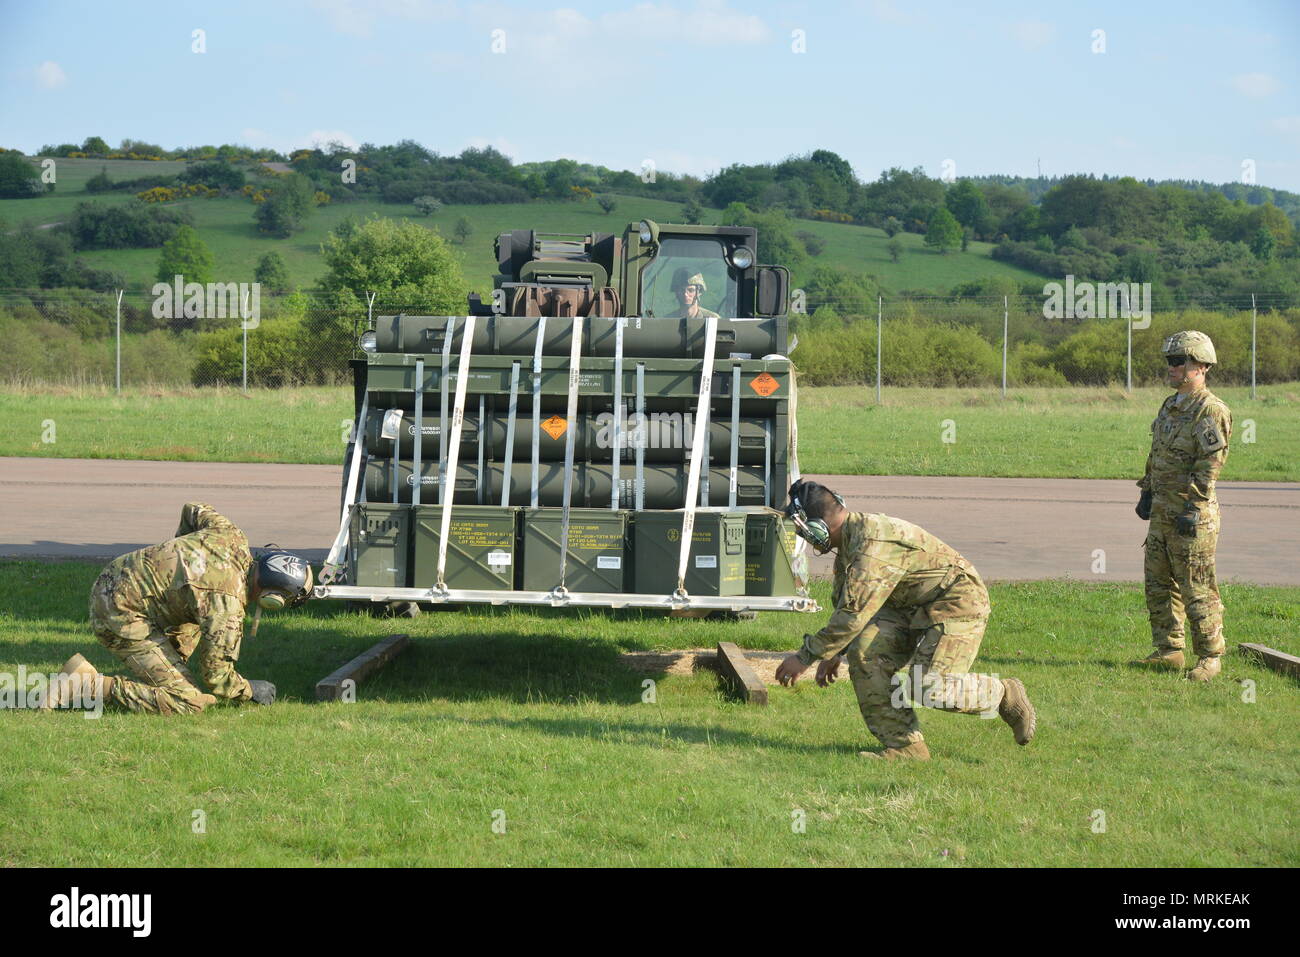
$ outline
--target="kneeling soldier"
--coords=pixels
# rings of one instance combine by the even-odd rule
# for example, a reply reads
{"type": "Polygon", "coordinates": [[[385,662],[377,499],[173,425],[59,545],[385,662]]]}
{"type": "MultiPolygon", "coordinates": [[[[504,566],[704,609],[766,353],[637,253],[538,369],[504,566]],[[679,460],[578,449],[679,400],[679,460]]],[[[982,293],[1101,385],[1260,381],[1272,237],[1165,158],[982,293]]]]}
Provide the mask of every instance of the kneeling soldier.
{"type": "Polygon", "coordinates": [[[836,611],[820,632],[805,637],[803,648],[781,661],[776,678],[788,686],[815,660],[819,660],[816,680],[821,687],[833,682],[841,660],[848,658],[849,673],[867,728],[885,745],[883,752],[859,752],[868,757],[929,759],[915,713],[901,694],[898,673],[910,662],[914,695],[923,706],[964,714],[996,713],[1011,727],[1017,744],[1027,745],[1036,732],[1036,714],[1021,681],[971,672],[991,610],[987,591],[974,567],[950,547],[914,524],[881,514],[850,513],[839,495],[814,482],[798,482],[790,488],[787,512],[799,533],[821,554],[836,549],[834,592],[836,611]]]}
{"type": "Polygon", "coordinates": [[[246,605],[255,604],[253,635],[262,611],[291,607],[305,601],[312,591],[311,567],[297,555],[271,548],[251,551],[243,532],[207,504],[185,504],[176,538],[118,557],[103,570],[91,589],[90,620],[97,639],[126,665],[135,678],[101,676],[82,655],[74,655],[63,668],[64,680],[51,688],[46,704],[56,708],[70,697],[70,684],[100,682],[94,698],[130,711],[161,714],[198,713],[219,699],[272,704],[277,691],[271,682],[245,679],[237,671],[246,605]],[[201,676],[210,693],[202,692],[185,666],[197,648],[201,676]]]}

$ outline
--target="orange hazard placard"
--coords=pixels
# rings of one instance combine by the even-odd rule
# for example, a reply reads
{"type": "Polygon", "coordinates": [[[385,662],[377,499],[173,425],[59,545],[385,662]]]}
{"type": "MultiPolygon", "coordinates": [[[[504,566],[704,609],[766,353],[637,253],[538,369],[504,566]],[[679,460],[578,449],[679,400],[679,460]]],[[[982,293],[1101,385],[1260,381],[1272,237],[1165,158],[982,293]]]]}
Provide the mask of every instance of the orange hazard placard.
{"type": "Polygon", "coordinates": [[[768,373],[764,372],[749,382],[749,385],[757,394],[763,397],[768,397],[780,388],[780,382],[768,373]]]}
{"type": "Polygon", "coordinates": [[[540,427],[554,440],[558,440],[563,436],[567,429],[567,420],[557,415],[554,415],[549,418],[541,422],[540,427]]]}

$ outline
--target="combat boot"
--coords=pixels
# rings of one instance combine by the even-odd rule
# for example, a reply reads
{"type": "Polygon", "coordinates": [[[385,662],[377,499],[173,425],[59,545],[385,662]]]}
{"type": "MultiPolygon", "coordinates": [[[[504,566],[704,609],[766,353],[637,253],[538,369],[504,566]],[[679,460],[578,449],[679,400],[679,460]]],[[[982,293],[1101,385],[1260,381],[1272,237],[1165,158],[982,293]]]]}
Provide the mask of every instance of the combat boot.
{"type": "Polygon", "coordinates": [[[918,740],[900,748],[888,747],[880,751],[859,751],[860,756],[874,759],[895,760],[930,760],[930,754],[927,746],[923,740],[918,740]]]}
{"type": "Polygon", "coordinates": [[[1184,652],[1180,649],[1161,650],[1157,649],[1145,658],[1134,661],[1134,665],[1181,671],[1185,666],[1184,652]]]}
{"type": "Polygon", "coordinates": [[[65,664],[58,675],[53,676],[41,705],[43,709],[49,710],[58,708],[79,698],[84,700],[91,686],[90,682],[98,682],[100,686],[97,690],[102,701],[105,680],[90,662],[79,653],[73,655],[65,664]]]}
{"type": "Polygon", "coordinates": [[[1186,676],[1189,680],[1207,682],[1221,672],[1221,656],[1200,656],[1197,664],[1186,676]]]}
{"type": "Polygon", "coordinates": [[[1027,745],[1036,734],[1036,712],[1021,681],[1017,679],[1004,679],[1004,695],[999,707],[999,715],[1011,728],[1018,745],[1027,745]]]}

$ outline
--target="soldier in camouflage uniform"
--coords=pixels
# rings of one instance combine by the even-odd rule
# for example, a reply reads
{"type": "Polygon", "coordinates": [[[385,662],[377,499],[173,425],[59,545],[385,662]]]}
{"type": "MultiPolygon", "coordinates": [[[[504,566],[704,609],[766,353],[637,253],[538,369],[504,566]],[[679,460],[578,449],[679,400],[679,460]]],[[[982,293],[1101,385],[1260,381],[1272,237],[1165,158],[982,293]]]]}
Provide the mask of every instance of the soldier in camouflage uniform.
{"type": "Polygon", "coordinates": [[[1184,667],[1184,618],[1189,622],[1198,663],[1186,677],[1207,682],[1220,672],[1225,645],[1222,630],[1222,606],[1217,585],[1215,558],[1220,519],[1215,487],[1218,475],[1226,459],[1233,421],[1228,407],[1205,387],[1206,372],[1218,360],[1210,337],[1196,331],[1181,331],[1165,340],[1162,350],[1167,359],[1169,384],[1178,390],[1163,403],[1151,427],[1152,443],[1143,478],[1138,483],[1142,491],[1136,511],[1139,517],[1150,522],[1145,548],[1145,591],[1155,651],[1138,664],[1180,670],[1184,667]]]}
{"type": "Polygon", "coordinates": [[[786,510],[801,535],[820,552],[837,549],[834,571],[835,613],[819,633],[806,636],[802,648],[782,661],[776,678],[788,686],[815,660],[819,661],[817,681],[822,687],[834,681],[841,661],[847,657],[850,677],[867,727],[884,745],[883,752],[860,752],[869,757],[929,759],[929,754],[914,711],[902,694],[905,685],[915,703],[959,714],[997,714],[1012,728],[1017,744],[1026,745],[1036,733],[1036,715],[1021,681],[971,672],[991,610],[987,591],[975,568],[953,549],[916,525],[883,514],[849,513],[839,495],[813,482],[799,482],[790,488],[791,506],[786,510]]]}
{"type": "Polygon", "coordinates": [[[207,504],[185,504],[175,538],[119,557],[106,567],[93,585],[90,598],[90,621],[97,639],[126,665],[136,679],[102,676],[79,654],[64,666],[63,686],[52,688],[47,707],[60,707],[73,681],[101,682],[98,699],[130,711],[160,714],[198,713],[219,700],[273,703],[276,691],[270,682],[244,679],[237,671],[246,605],[255,602],[254,634],[260,611],[291,606],[305,600],[311,589],[311,569],[301,558],[279,550],[261,550],[255,559],[241,530],[207,504]],[[198,688],[186,665],[197,648],[200,674],[209,694],[198,688]]]}
{"type": "Polygon", "coordinates": [[[686,268],[677,268],[673,278],[672,291],[676,293],[682,308],[676,318],[719,318],[719,314],[700,307],[699,298],[707,289],[703,275],[699,272],[688,277],[686,268]]]}

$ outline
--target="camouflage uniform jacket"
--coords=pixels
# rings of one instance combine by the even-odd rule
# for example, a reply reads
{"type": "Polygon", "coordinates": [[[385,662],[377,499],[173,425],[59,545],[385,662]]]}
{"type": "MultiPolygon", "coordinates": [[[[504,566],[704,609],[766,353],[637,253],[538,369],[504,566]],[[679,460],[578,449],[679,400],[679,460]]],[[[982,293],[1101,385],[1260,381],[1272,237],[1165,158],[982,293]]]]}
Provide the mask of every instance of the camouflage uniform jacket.
{"type": "Polygon", "coordinates": [[[1231,414],[1227,406],[1206,388],[1189,393],[1175,393],[1165,400],[1151,426],[1152,442],[1144,476],[1137,484],[1154,495],[1152,518],[1171,520],[1185,510],[1195,509],[1202,520],[1218,509],[1215,488],[1217,477],[1226,459],[1232,428],[1231,414]]]}
{"type": "Polygon", "coordinates": [[[251,686],[234,668],[241,645],[248,588],[248,572],[253,559],[244,533],[209,505],[192,502],[184,506],[175,538],[122,556],[110,566],[113,581],[109,584],[117,611],[148,621],[160,633],[186,623],[200,626],[198,654],[201,676],[211,693],[221,699],[246,700],[251,697],[251,686]]]}
{"type": "MultiPolygon", "coordinates": [[[[699,307],[696,312],[693,318],[698,319],[720,318],[718,313],[699,307]]],[[[689,314],[687,307],[683,307],[680,311],[674,318],[692,318],[689,314]]]]}
{"type": "Polygon", "coordinates": [[[952,548],[914,524],[882,514],[852,512],[845,518],[834,568],[834,612],[827,625],[817,633],[806,637],[798,656],[805,665],[835,656],[863,631],[872,618],[886,607],[906,618],[912,627],[923,629],[946,620],[988,616],[987,593],[973,566],[952,548]],[[951,587],[962,580],[964,588],[951,587]]]}

